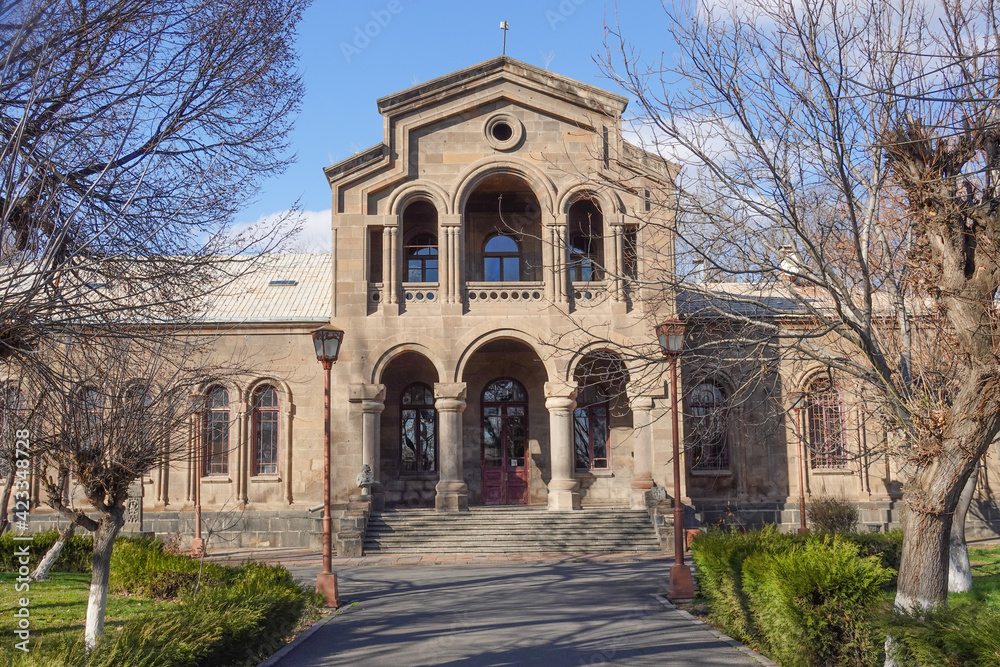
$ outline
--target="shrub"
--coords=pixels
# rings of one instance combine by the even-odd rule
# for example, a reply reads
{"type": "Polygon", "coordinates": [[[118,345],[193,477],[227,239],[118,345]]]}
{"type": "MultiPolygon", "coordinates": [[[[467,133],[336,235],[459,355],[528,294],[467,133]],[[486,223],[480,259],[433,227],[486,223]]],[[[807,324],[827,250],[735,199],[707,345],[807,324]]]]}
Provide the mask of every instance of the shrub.
{"type": "Polygon", "coordinates": [[[774,526],[766,526],[762,530],[742,533],[713,530],[699,533],[691,543],[692,557],[696,568],[701,594],[708,600],[712,620],[731,636],[746,643],[752,642],[754,633],[753,621],[742,585],[742,571],[743,561],[754,554],[786,548],[802,538],[796,535],[781,535],[774,526]]]}
{"type": "Polygon", "coordinates": [[[855,532],[859,518],[859,512],[856,505],[846,500],[832,497],[820,497],[810,501],[807,508],[808,517],[816,530],[820,532],[833,533],[850,533],[855,532]]]}
{"type": "MultiPolygon", "coordinates": [[[[167,553],[162,542],[146,538],[125,538],[117,540],[112,556],[109,590],[116,593],[124,593],[159,599],[168,599],[193,592],[198,581],[200,562],[183,555],[167,553]]],[[[202,587],[228,583],[234,576],[236,569],[205,562],[201,577],[202,587]]]]}
{"type": "MultiPolygon", "coordinates": [[[[843,538],[857,545],[859,549],[859,557],[878,556],[885,568],[898,572],[901,559],[903,539],[903,533],[900,529],[884,533],[851,533],[843,535],[843,538]]],[[[887,586],[895,586],[896,574],[887,584],[887,586]]]]}
{"type": "MultiPolygon", "coordinates": [[[[35,533],[31,541],[14,541],[14,531],[9,531],[0,537],[0,566],[5,571],[16,571],[20,565],[15,554],[15,545],[18,549],[27,546],[30,559],[30,566],[32,570],[57,540],[59,533],[56,529],[35,533]]],[[[91,568],[91,560],[93,549],[93,540],[91,536],[75,535],[67,540],[52,570],[60,572],[89,572],[91,568]]]]}
{"type": "Polygon", "coordinates": [[[884,629],[892,638],[892,654],[898,664],[919,667],[937,667],[941,665],[950,665],[966,667],[995,666],[1000,662],[1000,616],[985,603],[977,602],[959,606],[941,608],[910,615],[897,613],[889,616],[884,629]]]}
{"type": "Polygon", "coordinates": [[[781,552],[762,552],[747,558],[743,565],[743,584],[758,630],[771,657],[785,667],[874,666],[883,662],[880,653],[882,635],[875,618],[883,605],[883,586],[893,575],[874,556],[860,558],[858,546],[839,537],[829,538],[814,536],[805,543],[781,552]]]}
{"type": "Polygon", "coordinates": [[[87,667],[109,667],[125,664],[137,667],[193,667],[197,665],[226,666],[254,665],[282,645],[293,631],[308,606],[321,604],[322,598],[296,583],[288,571],[280,567],[248,562],[239,568],[230,568],[232,577],[229,584],[205,588],[196,595],[185,596],[176,610],[139,617],[130,621],[118,632],[102,641],[86,663],[87,667]]]}

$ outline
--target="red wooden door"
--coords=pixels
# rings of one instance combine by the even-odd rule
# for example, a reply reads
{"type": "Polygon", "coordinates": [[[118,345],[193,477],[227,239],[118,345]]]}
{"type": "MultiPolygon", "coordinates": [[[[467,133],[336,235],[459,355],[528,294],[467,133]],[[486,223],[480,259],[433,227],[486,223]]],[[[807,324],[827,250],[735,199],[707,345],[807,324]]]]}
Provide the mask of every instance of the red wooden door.
{"type": "Polygon", "coordinates": [[[483,409],[482,422],[483,441],[482,460],[482,495],[484,505],[511,505],[528,504],[528,477],[527,458],[528,448],[527,425],[527,397],[523,387],[513,379],[501,379],[491,383],[484,392],[482,405],[483,409]]]}

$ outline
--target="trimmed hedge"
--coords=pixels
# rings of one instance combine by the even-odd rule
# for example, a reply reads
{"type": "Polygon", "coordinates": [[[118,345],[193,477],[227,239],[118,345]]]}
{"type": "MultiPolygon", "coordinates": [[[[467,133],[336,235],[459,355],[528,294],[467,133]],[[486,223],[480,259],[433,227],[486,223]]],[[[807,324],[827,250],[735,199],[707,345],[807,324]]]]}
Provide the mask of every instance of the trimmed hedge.
{"type": "MultiPolygon", "coordinates": [[[[851,554],[850,562],[862,561],[872,572],[880,572],[876,598],[880,601],[884,596],[884,590],[894,583],[901,551],[902,533],[898,531],[885,534],[781,534],[774,525],[758,531],[744,532],[708,531],[700,533],[691,541],[692,558],[696,567],[701,594],[709,604],[711,620],[727,634],[747,644],[765,647],[769,646],[765,625],[771,623],[771,619],[762,617],[763,603],[751,601],[744,566],[750,560],[810,549],[818,553],[830,553],[831,567],[840,568],[828,571],[820,569],[802,577],[823,576],[832,581],[842,577],[846,587],[859,587],[871,591],[856,580],[859,574],[852,564],[839,567],[847,552],[851,554]]],[[[849,613],[855,617],[862,616],[873,623],[865,603],[849,613]]],[[[810,595],[811,604],[826,608],[830,603],[825,597],[810,595]]],[[[756,590],[762,590],[764,573],[754,571],[756,590]]],[[[766,606],[768,614],[776,613],[772,607],[766,606]]],[[[780,587],[793,582],[777,582],[780,587]]],[[[851,630],[860,637],[861,630],[851,630]]],[[[802,617],[802,623],[813,623],[802,617]]],[[[802,567],[815,565],[803,562],[802,567]]]]}
{"type": "Polygon", "coordinates": [[[755,554],[787,548],[800,538],[796,535],[778,533],[775,526],[765,526],[762,530],[746,532],[728,532],[720,530],[711,530],[698,533],[691,542],[692,558],[697,571],[701,594],[708,600],[712,620],[729,635],[744,643],[751,643],[755,637],[754,623],[742,583],[742,566],[745,559],[755,554]]]}
{"type": "Polygon", "coordinates": [[[918,667],[938,667],[942,665],[950,665],[966,667],[994,667],[1000,663],[1000,617],[995,608],[987,603],[979,601],[958,606],[941,608],[910,615],[897,613],[888,618],[883,631],[893,638],[891,652],[897,664],[918,667]]]}
{"type": "Polygon", "coordinates": [[[193,592],[199,565],[198,560],[165,552],[163,543],[148,539],[120,538],[116,543],[112,559],[111,579],[114,591],[146,596],[171,597],[178,601],[174,609],[161,609],[133,618],[118,630],[105,635],[88,656],[82,638],[67,649],[58,664],[70,667],[247,667],[256,665],[285,643],[308,611],[323,604],[323,597],[297,582],[285,568],[248,561],[236,567],[206,563],[198,593],[193,592]]]}
{"type": "MultiPolygon", "coordinates": [[[[14,549],[20,549],[27,545],[31,563],[29,567],[33,570],[45,554],[58,540],[59,530],[48,530],[34,534],[31,541],[14,541],[15,532],[9,531],[0,536],[0,566],[5,571],[16,571],[20,565],[14,549]]],[[[75,534],[67,540],[58,559],[54,564],[51,571],[64,572],[89,572],[91,568],[91,559],[93,551],[93,538],[88,535],[75,534]]],[[[78,533],[85,531],[78,529],[78,533]]]]}
{"type": "Polygon", "coordinates": [[[105,638],[85,662],[86,667],[113,667],[124,664],[140,667],[254,666],[286,642],[308,607],[322,605],[322,597],[298,584],[284,568],[248,562],[239,568],[226,568],[229,584],[206,587],[196,595],[183,595],[177,609],[171,612],[145,615],[131,620],[119,631],[105,638]]]}
{"type": "MultiPolygon", "coordinates": [[[[158,540],[146,538],[120,538],[116,542],[112,557],[108,592],[135,595],[157,599],[169,599],[193,592],[197,584],[200,562],[183,555],[173,554],[164,550],[164,544],[158,540]]],[[[228,584],[235,576],[233,569],[206,562],[203,567],[201,578],[201,587],[209,587],[228,584]]]]}
{"type": "Polygon", "coordinates": [[[858,546],[836,536],[831,539],[816,538],[777,553],[762,552],[747,558],[742,568],[744,590],[749,600],[754,626],[769,655],[785,667],[874,667],[884,661],[880,653],[881,633],[875,620],[883,605],[883,587],[894,574],[884,567],[876,556],[860,558],[858,546]]]}

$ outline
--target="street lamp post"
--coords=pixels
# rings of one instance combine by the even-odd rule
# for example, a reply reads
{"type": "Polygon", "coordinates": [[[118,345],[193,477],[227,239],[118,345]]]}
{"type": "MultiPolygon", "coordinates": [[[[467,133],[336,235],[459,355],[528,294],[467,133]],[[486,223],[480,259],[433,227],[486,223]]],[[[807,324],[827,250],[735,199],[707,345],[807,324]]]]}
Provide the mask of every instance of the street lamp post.
{"type": "Polygon", "coordinates": [[[326,606],[335,608],[339,606],[336,575],[332,571],[332,524],[331,513],[330,462],[330,378],[332,365],[337,361],[344,332],[327,324],[312,333],[317,358],[322,364],[324,371],[324,481],[322,526],[323,530],[322,554],[323,558],[323,570],[317,577],[316,591],[326,598],[326,606]]]}
{"type": "Polygon", "coordinates": [[[671,397],[674,505],[674,565],[670,568],[668,596],[672,600],[695,598],[691,570],[684,560],[683,509],[680,499],[681,479],[679,425],[678,411],[679,407],[678,397],[679,389],[677,377],[677,361],[682,352],[685,323],[679,320],[666,320],[656,327],[656,331],[663,355],[668,358],[670,365],[670,391],[671,397]]]}

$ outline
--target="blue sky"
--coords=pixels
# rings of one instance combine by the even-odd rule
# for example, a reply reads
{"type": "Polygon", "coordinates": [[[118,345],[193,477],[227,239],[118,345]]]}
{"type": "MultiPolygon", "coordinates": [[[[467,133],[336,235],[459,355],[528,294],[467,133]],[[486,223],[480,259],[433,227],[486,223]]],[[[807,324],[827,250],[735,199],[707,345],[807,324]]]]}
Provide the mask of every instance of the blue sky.
{"type": "Polygon", "coordinates": [[[596,0],[508,0],[503,3],[447,0],[366,0],[344,3],[333,0],[315,0],[300,24],[298,48],[306,93],[291,139],[298,161],[282,175],[264,183],[257,199],[236,218],[244,224],[288,209],[298,199],[307,214],[303,249],[319,250],[329,232],[330,192],[321,169],[382,141],[382,119],[374,102],[380,97],[498,56],[501,52],[500,20],[508,20],[507,55],[598,87],[615,90],[612,83],[602,78],[593,57],[602,49],[604,24],[618,20],[626,37],[642,49],[644,58],[656,58],[670,46],[666,33],[666,19],[659,0],[620,0],[618,4],[596,0]]]}

